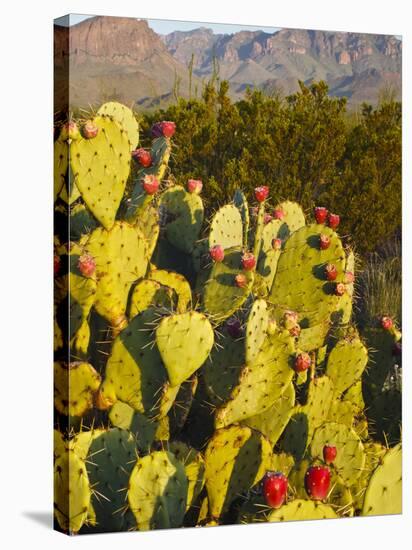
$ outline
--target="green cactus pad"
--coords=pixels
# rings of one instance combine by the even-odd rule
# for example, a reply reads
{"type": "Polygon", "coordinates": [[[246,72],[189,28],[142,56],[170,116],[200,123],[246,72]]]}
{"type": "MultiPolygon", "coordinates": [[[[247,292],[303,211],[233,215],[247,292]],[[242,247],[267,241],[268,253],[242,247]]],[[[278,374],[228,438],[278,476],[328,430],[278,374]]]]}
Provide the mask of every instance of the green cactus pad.
{"type": "Polygon", "coordinates": [[[183,252],[187,253],[191,253],[199,236],[203,221],[204,212],[202,200],[199,195],[193,193],[189,193],[179,184],[168,189],[162,194],[160,202],[160,207],[166,218],[166,222],[164,230],[167,240],[174,246],[183,252]]]}
{"type": "Polygon", "coordinates": [[[156,247],[160,232],[159,220],[159,216],[157,210],[151,205],[149,205],[141,211],[136,224],[139,228],[146,239],[148,244],[148,257],[150,258],[153,254],[156,247]]]}
{"type": "Polygon", "coordinates": [[[205,471],[205,464],[202,455],[194,449],[179,441],[174,441],[169,444],[169,451],[173,453],[177,459],[183,463],[188,481],[188,489],[186,510],[188,510],[196,500],[200,494],[205,483],[205,479],[204,475],[205,471]]]}
{"type": "Polygon", "coordinates": [[[163,286],[155,281],[148,279],[142,279],[135,287],[131,295],[129,313],[130,319],[152,306],[159,308],[164,307],[170,310],[172,309],[173,301],[173,291],[169,288],[163,286]]]}
{"type": "Polygon", "coordinates": [[[233,339],[226,331],[216,335],[216,345],[212,350],[210,356],[203,366],[202,371],[208,396],[214,405],[220,405],[228,400],[231,392],[236,385],[238,381],[242,368],[245,364],[245,348],[243,340],[237,339],[233,339]]]}
{"type": "Polygon", "coordinates": [[[204,290],[204,308],[208,314],[212,316],[216,321],[222,321],[229,317],[243,305],[251,291],[253,283],[253,271],[242,271],[241,260],[242,252],[240,248],[230,248],[225,251],[225,257],[223,261],[214,263],[210,276],[205,285],[204,290]],[[247,283],[244,288],[237,287],[235,283],[235,277],[239,274],[245,275],[247,283]]]}
{"type": "Polygon", "coordinates": [[[359,515],[363,507],[365,497],[365,493],[370,481],[372,475],[375,470],[382,462],[387,450],[385,446],[372,441],[368,441],[364,443],[365,457],[365,464],[361,474],[356,483],[351,486],[351,491],[353,495],[355,509],[358,515],[359,515]]]}
{"type": "Polygon", "coordinates": [[[355,416],[359,413],[359,409],[354,404],[349,401],[337,399],[334,399],[329,410],[327,421],[332,422],[338,422],[346,425],[353,428],[355,416]]]}
{"type": "Polygon", "coordinates": [[[97,115],[106,116],[112,119],[121,126],[126,133],[129,143],[130,151],[134,150],[138,146],[139,140],[139,125],[131,109],[118,102],[107,102],[101,106],[97,112],[97,115]]]}
{"type": "Polygon", "coordinates": [[[252,363],[257,357],[265,340],[269,318],[266,301],[260,299],[254,301],[248,316],[245,333],[246,361],[248,363],[252,363]]]}
{"type": "Polygon", "coordinates": [[[365,404],[362,393],[362,381],[360,380],[348,388],[343,397],[344,400],[350,402],[354,405],[360,409],[364,409],[365,404]]]}
{"type": "Polygon", "coordinates": [[[103,433],[104,429],[99,428],[86,431],[82,431],[77,433],[68,441],[67,445],[68,449],[73,450],[77,456],[83,460],[86,460],[89,453],[90,446],[94,439],[103,433]]]}
{"type": "Polygon", "coordinates": [[[299,316],[299,322],[302,329],[310,328],[320,324],[327,328],[332,314],[337,307],[340,298],[335,295],[335,284],[327,281],[325,275],[325,265],[332,262],[336,267],[338,272],[337,282],[343,281],[346,258],[340,239],[330,228],[318,225],[309,225],[301,228],[291,234],[279,259],[273,285],[267,300],[276,307],[280,317],[286,309],[296,311],[299,316]],[[331,246],[326,250],[321,250],[319,244],[319,234],[325,234],[331,239],[331,246]]]}
{"type": "Polygon", "coordinates": [[[68,167],[68,163],[69,147],[66,141],[61,139],[59,139],[54,142],[54,201],[55,201],[65,185],[65,180],[67,172],[68,167]]]}
{"type": "Polygon", "coordinates": [[[125,403],[118,401],[111,407],[109,414],[110,422],[115,426],[131,432],[135,438],[137,448],[143,453],[149,453],[153,442],[157,440],[168,439],[167,421],[167,417],[157,420],[148,417],[141,413],[137,412],[131,407],[125,403]]]}
{"type": "Polygon", "coordinates": [[[92,122],[99,128],[97,136],[91,139],[80,138],[70,144],[70,161],[75,183],[81,194],[84,201],[96,219],[102,224],[105,229],[109,229],[113,226],[118,208],[123,196],[130,169],[130,148],[128,139],[123,129],[115,122],[105,117],[95,117],[92,122]]]}
{"type": "Polygon", "coordinates": [[[334,462],[335,468],[345,483],[355,483],[360,476],[365,464],[365,454],[363,445],[360,439],[354,430],[343,424],[332,422],[327,422],[317,429],[314,434],[310,447],[312,457],[322,460],[323,456],[323,447],[326,445],[334,445],[337,449],[337,456],[334,462]]]}
{"type": "Polygon", "coordinates": [[[304,455],[316,428],[322,424],[327,418],[333,397],[333,383],[327,376],[311,379],[309,386],[307,400],[305,405],[300,405],[295,407],[290,420],[283,434],[281,444],[281,448],[288,453],[292,454],[296,460],[300,460],[304,455]]]}
{"type": "Polygon", "coordinates": [[[335,392],[340,395],[353,384],[360,379],[367,364],[368,360],[368,354],[367,350],[359,338],[347,338],[339,341],[330,352],[327,363],[326,374],[333,380],[335,392]]]}
{"type": "Polygon", "coordinates": [[[123,222],[117,222],[109,232],[100,227],[93,232],[85,245],[86,251],[93,256],[96,262],[97,291],[95,301],[96,311],[114,326],[118,326],[124,318],[126,310],[128,297],[132,283],[145,275],[148,263],[148,253],[146,240],[139,229],[123,222]]]}
{"type": "Polygon", "coordinates": [[[324,322],[316,325],[314,325],[309,328],[303,328],[300,333],[298,340],[298,346],[301,351],[310,352],[318,349],[323,347],[324,343],[330,327],[329,320],[324,322]]]}
{"type": "Polygon", "coordinates": [[[66,442],[62,433],[58,430],[54,429],[53,432],[53,444],[54,460],[56,460],[61,456],[67,451],[66,442]]]}
{"type": "Polygon", "coordinates": [[[248,427],[243,427],[234,425],[227,428],[216,431],[209,442],[205,452],[205,474],[209,505],[209,514],[216,519],[226,511],[236,496],[254,486],[263,476],[270,464],[272,452],[270,444],[263,436],[248,427]]]}
{"type": "Polygon", "coordinates": [[[129,482],[128,500],[130,508],[136,519],[137,528],[142,531],[152,529],[181,527],[186,509],[188,489],[188,482],[183,464],[170,452],[158,451],[139,459],[133,469],[129,482]]]}
{"type": "Polygon", "coordinates": [[[272,243],[274,239],[279,238],[279,233],[283,223],[279,220],[273,220],[264,226],[262,234],[262,242],[258,259],[257,271],[264,279],[268,291],[271,289],[275,275],[279,258],[282,250],[275,250],[272,243]]]}
{"type": "Polygon", "coordinates": [[[163,318],[156,331],[156,340],[159,351],[165,365],[172,386],[177,386],[192,375],[195,371],[201,367],[206,360],[212,348],[214,341],[214,333],[209,321],[204,315],[194,311],[163,318]]]}
{"type": "Polygon", "coordinates": [[[363,378],[363,385],[364,395],[369,405],[382,390],[390,370],[394,363],[393,351],[393,347],[395,340],[391,333],[381,328],[376,328],[368,327],[362,332],[369,350],[369,362],[363,378]]]}
{"type": "Polygon", "coordinates": [[[242,247],[243,243],[243,230],[241,213],[237,207],[233,205],[225,205],[216,212],[211,223],[209,237],[209,248],[219,245],[225,249],[231,249],[235,247],[242,247]]]}
{"type": "Polygon", "coordinates": [[[189,284],[183,275],[170,271],[153,269],[149,275],[150,279],[172,289],[176,292],[178,300],[177,301],[177,313],[185,313],[191,305],[192,299],[191,289],[189,284]]]}
{"type": "Polygon", "coordinates": [[[118,400],[125,402],[138,412],[144,413],[149,417],[164,416],[170,408],[179,388],[169,389],[167,373],[156,345],[154,331],[158,319],[155,309],[150,308],[135,317],[126,328],[115,339],[112,347],[112,351],[107,363],[105,378],[101,388],[104,399],[113,404],[118,400]]]}
{"type": "Polygon", "coordinates": [[[267,518],[267,522],[293,521],[327,519],[333,519],[338,517],[333,508],[330,506],[317,501],[298,499],[296,499],[278,509],[273,511],[267,518]]]}
{"type": "Polygon", "coordinates": [[[79,328],[74,336],[70,342],[71,354],[78,357],[87,356],[88,349],[90,341],[90,328],[89,324],[86,319],[79,328]]]}
{"type": "Polygon", "coordinates": [[[94,230],[98,225],[97,221],[90,213],[84,204],[80,203],[76,203],[71,209],[70,213],[69,222],[69,228],[70,240],[75,241],[79,240],[82,236],[87,234],[94,230]]]}
{"type": "Polygon", "coordinates": [[[177,394],[172,407],[169,411],[167,417],[169,424],[169,433],[173,436],[180,432],[185,425],[186,422],[190,413],[194,398],[198,385],[198,377],[195,375],[182,383],[177,394]]]}
{"type": "Polygon", "coordinates": [[[87,411],[93,407],[93,398],[100,385],[101,380],[100,376],[90,364],[83,362],[74,362],[67,365],[56,362],[54,364],[54,405],[57,411],[64,415],[79,417],[83,416],[87,411]]]}
{"type": "Polygon", "coordinates": [[[283,222],[279,235],[283,239],[288,238],[290,234],[305,226],[305,217],[302,209],[299,204],[291,201],[284,201],[276,206],[275,210],[279,209],[283,211],[284,215],[281,221],[283,222]]]}
{"type": "Polygon", "coordinates": [[[127,497],[126,490],[128,486],[128,481],[136,459],[136,446],[134,438],[128,431],[116,428],[103,431],[92,440],[89,449],[86,465],[89,479],[93,489],[92,505],[94,510],[97,529],[102,532],[119,531],[128,530],[134,526],[134,518],[127,511],[127,497]]]}
{"type": "Polygon", "coordinates": [[[402,514],[402,447],[399,443],[398,445],[389,450],[383,458],[382,464],[377,467],[370,480],[365,496],[362,512],[363,516],[394,514],[402,514]]]}
{"type": "Polygon", "coordinates": [[[248,237],[250,219],[249,218],[249,210],[247,200],[243,192],[237,189],[234,194],[233,201],[234,205],[238,208],[241,216],[243,229],[243,243],[247,243],[248,237]]]}
{"type": "Polygon", "coordinates": [[[61,529],[71,534],[77,534],[87,519],[89,507],[91,499],[91,489],[86,469],[85,462],[78,457],[72,450],[68,450],[56,460],[54,467],[54,514],[61,529]]]}
{"type": "Polygon", "coordinates": [[[259,431],[270,441],[273,447],[277,442],[288,423],[292,414],[295,402],[295,392],[293,384],[289,384],[289,385],[284,392],[274,403],[270,408],[258,415],[249,418],[243,421],[246,425],[259,431]]]}
{"type": "Polygon", "coordinates": [[[94,279],[82,276],[77,266],[80,257],[77,253],[70,252],[70,270],[68,286],[69,292],[69,314],[70,318],[69,331],[69,339],[71,340],[84,322],[86,321],[89,315],[96,298],[97,292],[97,285],[94,279]]]}
{"type": "Polygon", "coordinates": [[[141,222],[145,212],[150,206],[153,201],[154,195],[148,195],[143,188],[143,181],[146,176],[154,176],[160,182],[163,178],[167,169],[171,151],[170,139],[161,137],[154,140],[151,151],[152,164],[148,167],[139,169],[133,178],[133,188],[130,196],[125,201],[126,206],[125,219],[131,223],[141,222]]]}
{"type": "Polygon", "coordinates": [[[259,414],[267,410],[284,392],[292,380],[294,372],[290,364],[292,355],[294,351],[294,342],[287,331],[278,331],[274,334],[268,335],[259,353],[253,363],[247,364],[241,371],[238,384],[231,393],[229,401],[219,408],[216,412],[215,421],[216,427],[220,428],[259,414]]]}

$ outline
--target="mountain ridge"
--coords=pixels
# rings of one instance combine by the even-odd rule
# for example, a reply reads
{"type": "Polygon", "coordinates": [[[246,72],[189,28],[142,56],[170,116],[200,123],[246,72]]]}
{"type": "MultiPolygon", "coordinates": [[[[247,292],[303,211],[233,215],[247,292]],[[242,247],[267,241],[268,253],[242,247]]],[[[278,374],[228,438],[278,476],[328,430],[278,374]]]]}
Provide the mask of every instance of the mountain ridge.
{"type": "Polygon", "coordinates": [[[179,95],[188,96],[190,86],[199,93],[204,82],[213,75],[229,81],[231,97],[239,100],[247,87],[255,87],[270,92],[277,90],[285,94],[293,93],[298,87],[298,80],[308,83],[322,79],[328,83],[331,95],[344,96],[354,105],[364,101],[375,103],[382,88],[390,88],[400,94],[402,43],[395,36],[294,29],[281,29],[271,34],[263,30],[243,30],[230,34],[215,34],[213,30],[204,26],[188,31],[177,31],[164,35],[157,34],[145,20],[97,16],[83,21],[69,28],[55,26],[55,55],[56,109],[62,108],[68,70],[70,75],[69,87],[71,107],[83,107],[110,99],[114,99],[146,108],[167,104],[179,95]],[[189,75],[189,64],[193,74],[189,75]]]}

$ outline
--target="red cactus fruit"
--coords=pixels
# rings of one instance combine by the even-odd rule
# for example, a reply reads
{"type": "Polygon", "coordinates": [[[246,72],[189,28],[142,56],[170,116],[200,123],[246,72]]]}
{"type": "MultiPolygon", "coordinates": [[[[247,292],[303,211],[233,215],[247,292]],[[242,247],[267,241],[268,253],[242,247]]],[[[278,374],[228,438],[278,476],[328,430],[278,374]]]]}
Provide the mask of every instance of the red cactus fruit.
{"type": "Polygon", "coordinates": [[[223,261],[225,255],[223,247],[220,245],[214,245],[209,251],[210,256],[213,261],[218,263],[223,261]]]}
{"type": "Polygon", "coordinates": [[[272,241],[272,248],[275,250],[280,250],[282,246],[282,240],[279,238],[274,238],[272,241]]]}
{"type": "Polygon", "coordinates": [[[146,168],[151,166],[152,164],[152,160],[151,153],[143,148],[140,148],[133,151],[132,152],[132,157],[137,163],[146,168]]]}
{"type": "Polygon", "coordinates": [[[258,186],[260,187],[256,187],[254,191],[256,200],[261,203],[262,202],[266,200],[269,194],[269,187],[267,186],[258,186]]]}
{"type": "Polygon", "coordinates": [[[338,274],[336,266],[333,264],[327,264],[325,268],[325,271],[326,277],[328,281],[332,281],[336,280],[338,274]]]}
{"type": "Polygon", "coordinates": [[[336,214],[329,213],[328,219],[329,227],[333,228],[331,229],[335,229],[339,226],[340,220],[340,216],[336,214]]]}
{"type": "Polygon", "coordinates": [[[325,466],[311,466],[307,471],[305,475],[305,487],[306,491],[310,497],[314,500],[324,500],[327,496],[330,488],[331,476],[329,468],[325,466]]]}
{"type": "Polygon", "coordinates": [[[329,236],[322,234],[321,234],[319,238],[320,242],[320,248],[321,250],[325,250],[328,249],[331,243],[329,236]]]}
{"type": "Polygon", "coordinates": [[[245,252],[242,256],[241,263],[242,261],[242,268],[247,271],[250,271],[254,269],[256,265],[256,261],[255,257],[252,252],[251,254],[250,252],[245,252]]]}
{"type": "Polygon", "coordinates": [[[296,325],[289,329],[289,334],[294,337],[299,337],[299,336],[301,332],[301,328],[299,324],[296,324],[296,325]]]}
{"type": "Polygon", "coordinates": [[[337,449],[335,446],[329,445],[325,445],[323,448],[323,454],[324,462],[327,464],[331,464],[335,461],[337,454],[337,449]]]}
{"type": "Polygon", "coordinates": [[[176,126],[174,122],[168,121],[162,121],[154,124],[151,129],[151,133],[154,138],[164,137],[169,138],[173,136],[176,130],[176,126]]]}
{"type": "Polygon", "coordinates": [[[230,336],[235,339],[240,337],[242,334],[241,324],[239,320],[240,319],[234,318],[227,320],[226,325],[227,331],[230,336]]]}
{"type": "Polygon", "coordinates": [[[381,319],[381,325],[383,329],[388,331],[392,329],[394,324],[392,318],[388,316],[383,316],[381,319]]]}
{"type": "Polygon", "coordinates": [[[346,290],[345,284],[343,283],[337,283],[335,287],[335,294],[338,296],[342,296],[345,294],[346,290]]]}
{"type": "Polygon", "coordinates": [[[263,495],[267,505],[275,509],[280,508],[284,503],[286,499],[288,486],[288,481],[286,477],[283,473],[279,472],[274,472],[270,471],[265,474],[262,483],[262,489],[263,495]]]}
{"type": "Polygon", "coordinates": [[[283,219],[285,215],[284,211],[280,208],[278,208],[274,210],[274,218],[276,219],[281,220],[283,219]]]}
{"type": "Polygon", "coordinates": [[[315,207],[314,212],[315,218],[317,223],[320,224],[324,224],[326,221],[328,214],[328,210],[324,207],[315,207]]]}
{"type": "Polygon", "coordinates": [[[269,223],[269,222],[273,220],[273,216],[268,213],[264,213],[264,223],[265,225],[269,223]]]}
{"type": "Polygon", "coordinates": [[[155,194],[158,191],[159,187],[159,181],[152,175],[146,175],[143,179],[143,188],[146,193],[146,194],[151,195],[155,194]]]}
{"type": "Polygon", "coordinates": [[[89,120],[83,125],[82,130],[82,134],[85,139],[92,139],[96,137],[99,131],[99,129],[95,123],[94,125],[94,121],[89,120]]]}
{"type": "Polygon", "coordinates": [[[241,273],[240,273],[235,276],[235,285],[240,288],[245,288],[247,285],[247,279],[245,275],[241,273]]]}
{"type": "Polygon", "coordinates": [[[89,254],[84,254],[79,257],[78,264],[78,268],[81,273],[84,277],[90,277],[94,274],[96,267],[96,263],[94,257],[89,254]]]}
{"type": "Polygon", "coordinates": [[[304,352],[299,354],[298,354],[295,359],[294,366],[296,372],[303,372],[307,370],[311,365],[311,359],[308,353],[304,352]]]}
{"type": "Polygon", "coordinates": [[[65,140],[69,139],[73,141],[77,139],[78,138],[80,134],[78,126],[74,121],[70,120],[62,127],[61,136],[62,139],[65,140]]]}
{"type": "Polygon", "coordinates": [[[199,180],[189,179],[187,183],[187,189],[189,193],[198,194],[200,194],[202,190],[203,186],[203,184],[201,180],[199,180]]]}

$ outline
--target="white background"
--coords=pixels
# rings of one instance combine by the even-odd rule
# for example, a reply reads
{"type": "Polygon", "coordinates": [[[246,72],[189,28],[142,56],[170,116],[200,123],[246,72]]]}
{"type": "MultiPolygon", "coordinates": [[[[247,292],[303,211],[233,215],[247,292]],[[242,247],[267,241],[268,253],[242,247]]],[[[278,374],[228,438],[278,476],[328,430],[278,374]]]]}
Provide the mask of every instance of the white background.
{"type": "Polygon", "coordinates": [[[67,13],[77,13],[175,19],[315,29],[384,33],[403,35],[404,83],[404,301],[405,321],[411,321],[407,309],[411,302],[411,293],[408,288],[411,283],[411,199],[405,183],[411,183],[411,26],[412,17],[408,10],[409,1],[346,0],[342,2],[313,0],[276,1],[206,0],[139,2],[113,1],[62,1],[40,0],[26,4],[20,0],[10,0],[2,6],[0,85],[0,154],[0,359],[0,539],[3,548],[98,548],[102,550],[115,547],[147,549],[161,544],[169,550],[186,547],[209,548],[315,548],[319,549],[404,548],[411,545],[407,534],[412,534],[410,452],[411,378],[408,372],[412,367],[409,349],[409,329],[405,322],[404,397],[404,516],[270,525],[232,527],[76,537],[71,539],[50,530],[52,494],[52,322],[52,171],[52,19],[67,13]]]}

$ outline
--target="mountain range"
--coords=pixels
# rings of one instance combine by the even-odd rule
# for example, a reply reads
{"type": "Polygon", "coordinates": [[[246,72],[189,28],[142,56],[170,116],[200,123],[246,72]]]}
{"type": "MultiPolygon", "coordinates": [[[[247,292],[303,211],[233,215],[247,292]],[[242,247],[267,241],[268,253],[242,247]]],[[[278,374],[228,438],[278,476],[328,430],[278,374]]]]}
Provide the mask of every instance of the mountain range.
{"type": "Polygon", "coordinates": [[[69,75],[70,108],[80,108],[114,99],[146,109],[167,105],[178,96],[199,95],[205,82],[212,77],[229,80],[231,97],[239,100],[247,87],[263,89],[267,93],[279,92],[287,95],[297,89],[299,80],[308,83],[322,79],[328,83],[331,96],[346,96],[353,107],[363,101],[375,103],[383,89],[401,96],[401,79],[402,42],[396,36],[323,31],[282,29],[274,33],[244,30],[231,34],[215,34],[211,29],[203,27],[186,32],[176,31],[166,35],[159,35],[150,28],[146,20],[100,16],[88,19],[70,27],[55,26],[55,82],[56,110],[65,108],[64,99],[67,94],[67,80],[69,75]]]}

